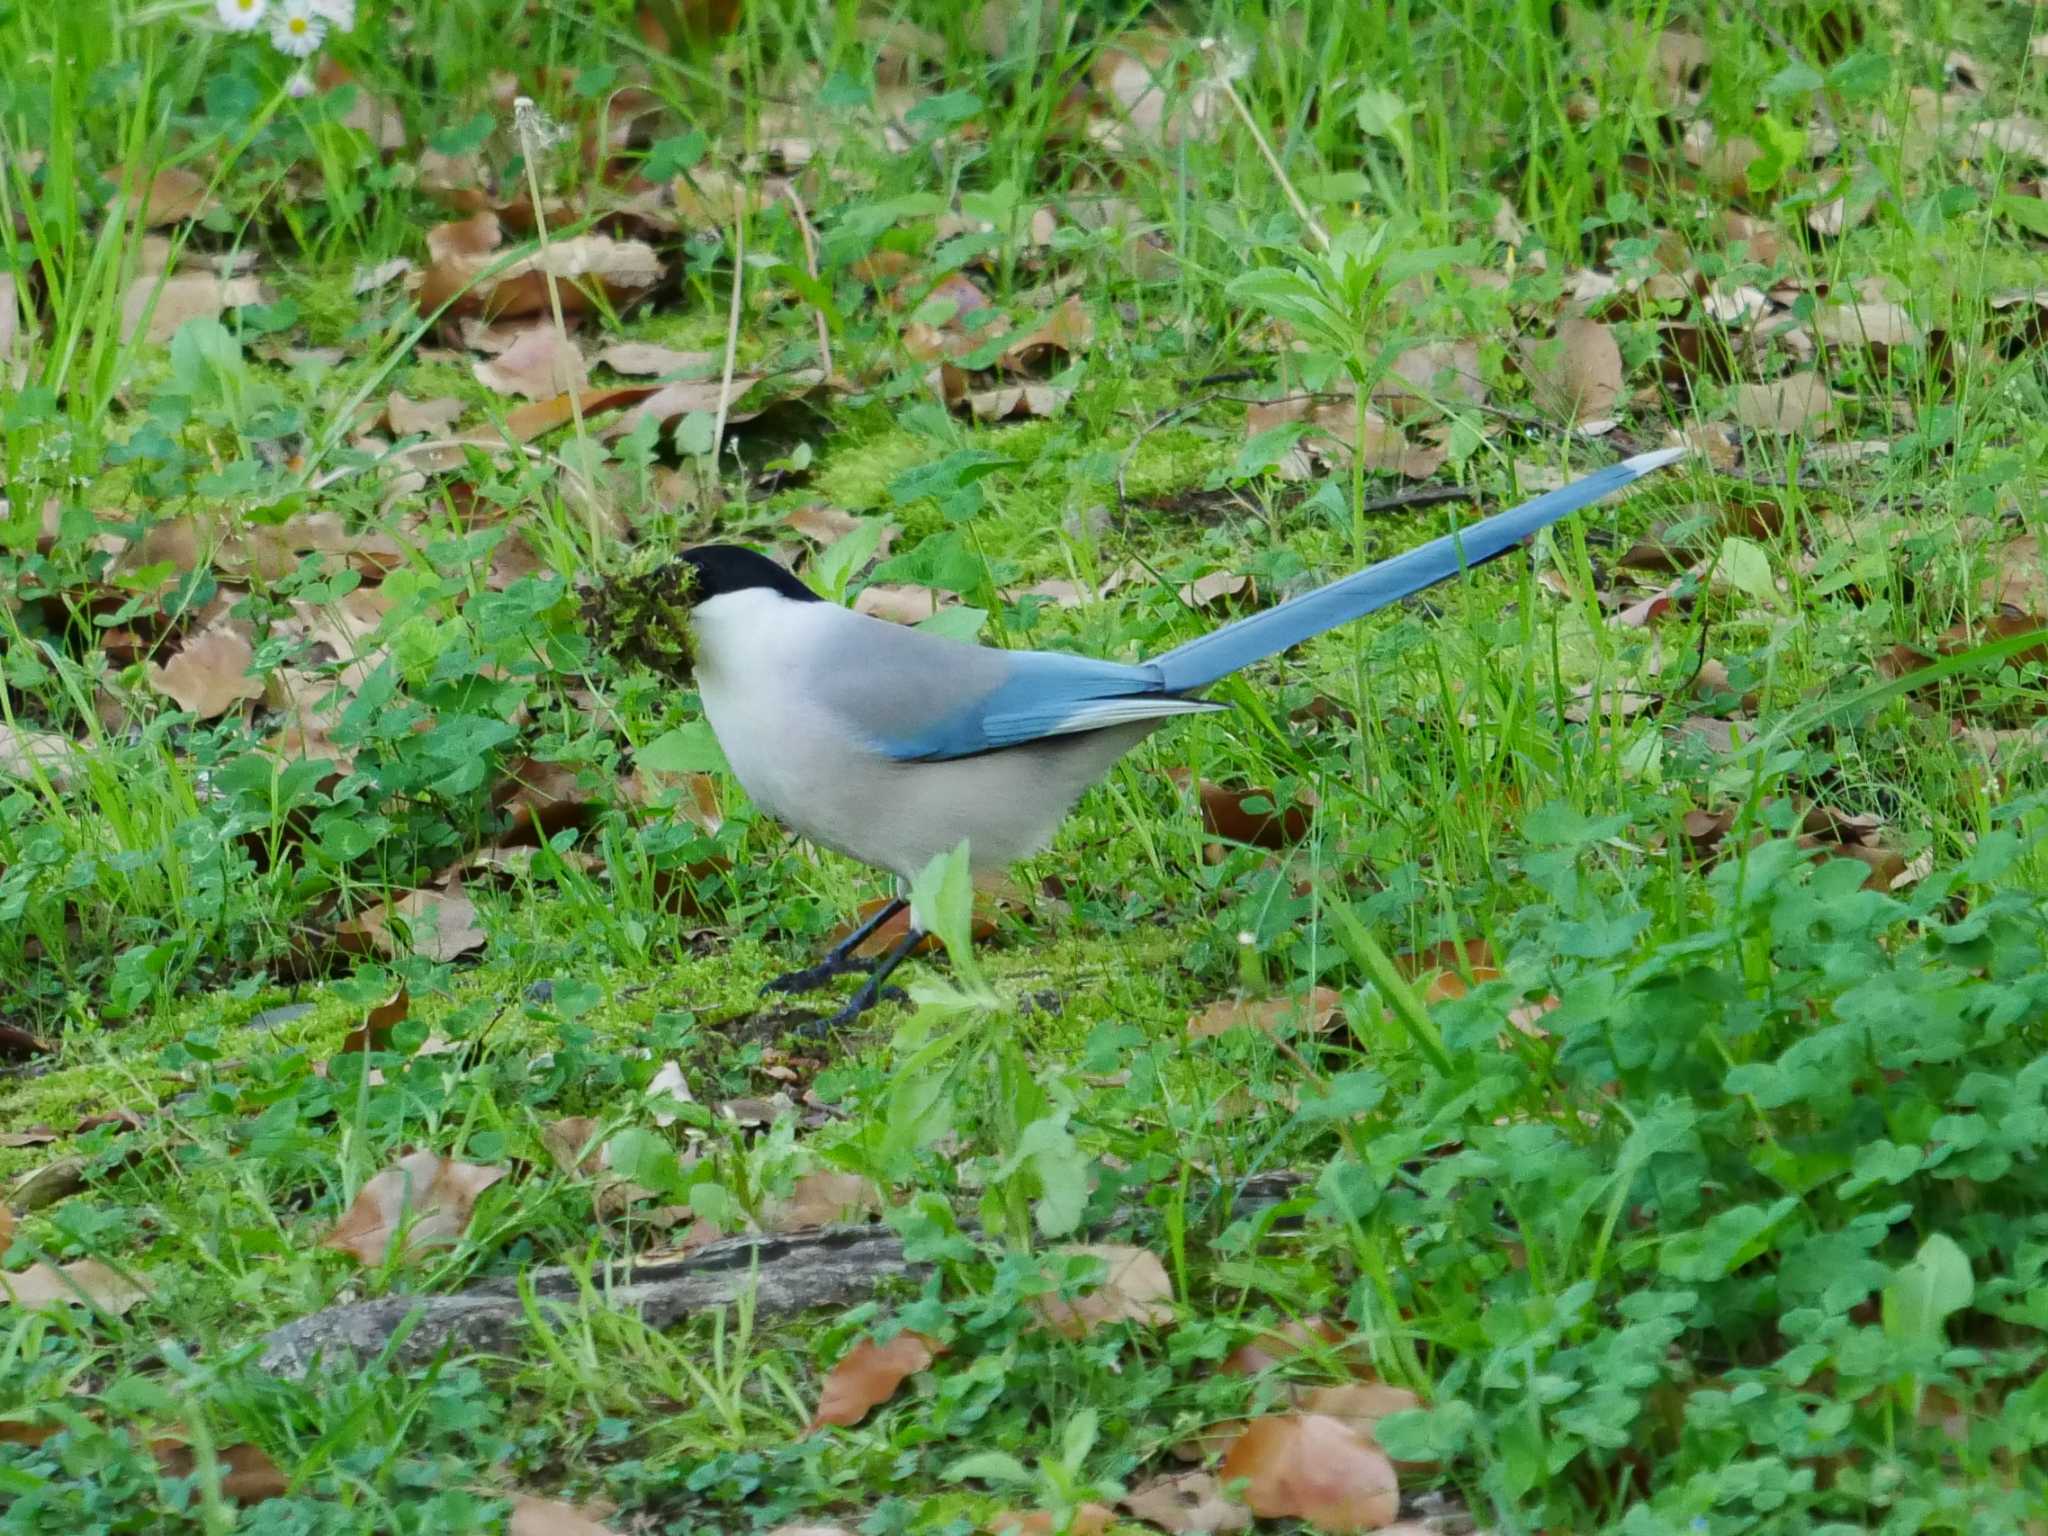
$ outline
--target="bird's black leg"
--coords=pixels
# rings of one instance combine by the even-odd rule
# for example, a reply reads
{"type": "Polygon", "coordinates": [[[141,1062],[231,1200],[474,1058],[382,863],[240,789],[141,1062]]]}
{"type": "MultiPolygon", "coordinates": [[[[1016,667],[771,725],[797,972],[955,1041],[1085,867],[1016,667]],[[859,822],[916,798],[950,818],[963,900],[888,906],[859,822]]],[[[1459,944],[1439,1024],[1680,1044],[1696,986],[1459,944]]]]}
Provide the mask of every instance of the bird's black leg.
{"type": "Polygon", "coordinates": [[[926,936],[913,926],[882,959],[869,977],[841,1009],[821,1027],[827,1029],[848,1024],[886,997],[903,997],[900,989],[885,986],[886,979],[910,954],[926,936]]]}
{"type": "Polygon", "coordinates": [[[855,951],[878,929],[908,906],[907,899],[899,895],[891,899],[830,950],[815,965],[779,976],[764,985],[761,991],[795,994],[809,992],[825,985],[838,976],[854,970],[873,969],[876,963],[856,958],[855,951]]]}

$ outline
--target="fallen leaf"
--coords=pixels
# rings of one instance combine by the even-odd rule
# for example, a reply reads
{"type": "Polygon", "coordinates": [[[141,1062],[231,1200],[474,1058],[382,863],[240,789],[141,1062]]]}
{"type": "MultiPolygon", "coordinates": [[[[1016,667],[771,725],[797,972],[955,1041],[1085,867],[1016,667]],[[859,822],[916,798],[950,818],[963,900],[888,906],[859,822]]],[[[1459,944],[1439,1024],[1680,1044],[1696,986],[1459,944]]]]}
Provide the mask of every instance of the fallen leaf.
{"type": "Polygon", "coordinates": [[[1299,421],[1313,429],[1281,462],[1276,471],[1283,480],[1305,480],[1314,473],[1314,458],[1338,467],[1348,467],[1357,455],[1369,472],[1398,473],[1410,479],[1427,479],[1443,466],[1449,455],[1440,447],[1416,447],[1409,442],[1400,428],[1369,408],[1362,411],[1354,399],[1316,401],[1313,397],[1297,396],[1252,405],[1247,413],[1247,438],[1299,421]]]}
{"type": "Polygon", "coordinates": [[[1555,336],[1545,342],[1525,339],[1520,343],[1522,369],[1530,384],[1533,401],[1541,412],[1561,420],[1581,423],[1609,419],[1622,394],[1624,382],[1623,360],[1611,329],[1602,322],[1582,316],[1567,316],[1558,323],[1555,336]]]}
{"type": "Polygon", "coordinates": [[[345,948],[357,953],[367,949],[395,958],[410,953],[443,963],[483,948],[488,939],[474,904],[459,887],[447,890],[425,889],[408,892],[387,904],[367,908],[341,925],[336,934],[345,948]],[[403,919],[403,928],[394,928],[392,918],[403,919]]]}
{"type": "Polygon", "coordinates": [[[1178,595],[1181,602],[1191,608],[1200,609],[1220,602],[1225,599],[1243,596],[1249,601],[1256,590],[1250,577],[1220,568],[1178,588],[1178,595]]]}
{"type": "Polygon", "coordinates": [[[1047,384],[1033,383],[966,392],[961,398],[974,419],[982,421],[1002,421],[1017,418],[1047,418],[1058,415],[1071,396],[1071,391],[1047,384]]]}
{"type": "Polygon", "coordinates": [[[775,375],[737,374],[727,383],[715,378],[674,382],[655,387],[602,432],[606,441],[627,434],[650,417],[665,430],[692,413],[715,417],[723,398],[728,428],[751,421],[773,406],[808,394],[823,382],[823,374],[813,367],[775,375]],[[750,405],[740,404],[757,390],[761,391],[750,405]]]}
{"type": "Polygon", "coordinates": [[[1204,829],[1211,835],[1245,845],[1273,849],[1289,847],[1307,836],[1320,800],[1307,788],[1296,789],[1295,798],[1283,810],[1276,805],[1274,791],[1265,786],[1227,787],[1204,779],[1197,784],[1204,829]]]}
{"type": "MultiPolygon", "coordinates": [[[[1058,1518],[1050,1511],[1030,1511],[1003,1510],[990,1519],[983,1528],[991,1536],[1052,1536],[1062,1529],[1058,1518]]],[[[1114,1510],[1092,1502],[1084,1502],[1074,1509],[1064,1529],[1068,1536],[1102,1536],[1115,1520],[1114,1510]]]]}
{"type": "Polygon", "coordinates": [[[501,231],[496,217],[487,213],[429,232],[430,267],[415,277],[417,306],[424,315],[442,311],[457,318],[476,314],[488,319],[524,318],[552,313],[549,274],[565,315],[591,313],[602,301],[618,309],[651,292],[666,270],[651,245],[592,233],[550,242],[544,249],[498,267],[501,231]]]}
{"type": "Polygon", "coordinates": [[[202,720],[217,719],[235,705],[262,697],[264,684],[247,673],[255,658],[251,642],[235,629],[221,626],[196,635],[163,667],[151,663],[146,671],[150,686],[202,720]]]}
{"type": "MultiPolygon", "coordinates": [[[[2048,613],[2048,561],[2044,561],[2039,541],[2034,535],[2023,535],[2007,542],[1987,556],[1992,569],[1978,581],[1977,594],[1980,601],[1995,609],[2006,609],[2025,614],[2048,613]]],[[[0,774],[5,772],[6,738],[0,735],[0,774]]]]}
{"type": "Polygon", "coordinates": [[[37,1125],[22,1130],[0,1134],[0,1147],[21,1148],[48,1144],[61,1139],[61,1134],[53,1128],[45,1125],[37,1125]]]}
{"type": "Polygon", "coordinates": [[[1487,394],[1476,340],[1424,343],[1406,348],[1392,359],[1385,374],[1374,384],[1370,394],[1371,401],[1399,420],[1422,414],[1440,414],[1446,405],[1453,407],[1486,404],[1487,394]]]}
{"type": "Polygon", "coordinates": [[[1094,320],[1079,295],[1069,295],[1034,328],[1010,340],[1000,355],[999,364],[1012,372],[1023,372],[1055,353],[1070,357],[1084,351],[1092,344],[1095,333],[1094,320]]]}
{"type": "Polygon", "coordinates": [[[429,400],[416,402],[395,391],[387,396],[384,414],[386,425],[394,435],[402,437],[420,434],[438,435],[449,430],[464,412],[464,403],[453,397],[437,397],[429,400]]]}
{"type": "Polygon", "coordinates": [[[528,329],[497,357],[473,365],[472,374],[480,384],[500,394],[519,396],[529,400],[541,400],[572,391],[580,391],[588,384],[588,366],[575,343],[544,322],[528,329]]]}
{"type": "Polygon", "coordinates": [[[56,733],[0,722],[0,778],[29,779],[39,772],[47,775],[60,786],[66,777],[64,770],[76,750],[76,745],[69,737],[56,733]]]}
{"type": "MultiPolygon", "coordinates": [[[[220,1495],[240,1503],[256,1503],[285,1496],[291,1482],[266,1452],[252,1443],[238,1442],[219,1449],[216,1454],[220,1495]]],[[[161,1474],[168,1478],[189,1478],[200,1470],[200,1458],[188,1442],[166,1438],[151,1441],[149,1448],[161,1474]]]]}
{"type": "MultiPolygon", "coordinates": [[[[209,195],[207,180],[191,170],[175,166],[158,169],[151,177],[142,202],[142,223],[152,229],[206,217],[220,206],[218,199],[209,195]]],[[[121,177],[125,186],[108,201],[109,210],[117,209],[125,203],[136,178],[124,172],[121,177]]]]}
{"type": "Polygon", "coordinates": [[[698,375],[717,370],[722,362],[723,352],[679,350],[651,343],[627,341],[614,343],[599,351],[596,361],[599,365],[628,376],[665,378],[669,376],[698,375]]]}
{"type": "Polygon", "coordinates": [[[1361,1381],[1311,1388],[1298,1394],[1295,1405],[1302,1413],[1321,1415],[1338,1420],[1369,1440],[1373,1439],[1376,1424],[1388,1415],[1419,1409],[1423,1401],[1414,1392],[1379,1381],[1361,1381]]]}
{"type": "Polygon", "coordinates": [[[365,1183],[337,1225],[321,1241],[321,1246],[339,1249],[366,1266],[382,1265],[395,1238],[403,1231],[403,1245],[398,1254],[401,1263],[418,1259],[438,1247],[453,1246],[467,1226],[477,1197],[511,1171],[504,1167],[474,1165],[444,1158],[428,1150],[410,1153],[365,1183]]]}
{"type": "Polygon", "coordinates": [[[905,1330],[883,1344],[867,1339],[857,1343],[827,1372],[809,1431],[828,1425],[847,1427],[860,1423],[872,1409],[889,1400],[910,1376],[928,1368],[945,1347],[922,1335],[905,1330]]]}
{"type": "Polygon", "coordinates": [[[1734,414],[1739,423],[1750,430],[1787,435],[1822,431],[1833,422],[1838,399],[1818,372],[1800,372],[1774,382],[1740,384],[1733,393],[1734,414]]]}
{"type": "Polygon", "coordinates": [[[123,1315],[151,1295],[147,1288],[96,1259],[82,1259],[57,1267],[39,1261],[20,1273],[0,1271],[0,1290],[14,1305],[31,1310],[45,1310],[58,1306],[86,1304],[115,1315],[123,1315]]]}
{"type": "Polygon", "coordinates": [[[870,1180],[854,1173],[821,1169],[798,1177],[787,1197],[769,1203],[760,1220],[764,1230],[773,1233],[788,1233],[880,1214],[883,1207],[882,1191],[870,1180]]]}
{"type": "Polygon", "coordinates": [[[1129,1491],[1119,1502],[1122,1508],[1136,1518],[1170,1533],[1207,1536],[1211,1533],[1233,1533],[1250,1528],[1252,1513],[1243,1505],[1224,1496],[1221,1482],[1209,1472],[1192,1471],[1158,1477],[1129,1491]]]}
{"type": "Polygon", "coordinates": [[[2026,159],[2041,164],[2048,164],[2048,126],[2037,119],[2023,114],[2013,114],[1976,123],[1967,130],[1965,141],[1970,151],[1980,156],[1994,152],[2026,159]]]}
{"type": "Polygon", "coordinates": [[[409,1015],[409,991],[402,983],[392,996],[367,1011],[363,1023],[350,1031],[344,1038],[339,1049],[342,1054],[356,1051],[388,1049],[391,1031],[409,1015]]]}
{"type": "Polygon", "coordinates": [[[613,1529],[568,1503],[521,1494],[515,1498],[505,1529],[506,1536],[615,1536],[613,1529]]]}
{"type": "Polygon", "coordinates": [[[934,616],[940,608],[954,605],[959,600],[952,595],[921,586],[906,584],[874,583],[863,588],[856,598],[853,607],[856,612],[906,625],[919,623],[934,616]]]}
{"type": "Polygon", "coordinates": [[[1226,1374],[1249,1376],[1265,1371],[1284,1361],[1306,1354],[1322,1358],[1349,1349],[1353,1338],[1336,1324],[1318,1314],[1290,1321],[1239,1346],[1226,1357],[1219,1369],[1226,1374]]]}
{"type": "Polygon", "coordinates": [[[166,344],[189,319],[217,319],[225,310],[263,304],[269,298],[260,280],[249,276],[224,277],[209,271],[192,271],[166,277],[157,272],[136,277],[127,290],[122,303],[120,334],[124,342],[132,341],[139,332],[148,343],[166,344]]]}
{"type": "Polygon", "coordinates": [[[1255,1001],[1238,998],[1219,1000],[1187,1020],[1187,1034],[1192,1038],[1216,1037],[1240,1028],[1251,1028],[1279,1038],[1290,1032],[1324,1033],[1343,1018],[1341,994],[1335,989],[1318,985],[1306,996],[1288,996],[1255,1001]]]}
{"type": "Polygon", "coordinates": [[[1247,1507],[1258,1517],[1277,1519],[1298,1519],[1326,1533],[1347,1533],[1379,1529],[1394,1523],[1399,1511],[1398,1483],[1392,1463],[1362,1435],[1338,1420],[1314,1413],[1253,1419],[1226,1454],[1219,1475],[1226,1484],[1246,1478],[1243,1495],[1247,1507]]]}
{"type": "Polygon", "coordinates": [[[0,1201],[22,1214],[45,1208],[71,1196],[87,1186],[87,1164],[83,1157],[64,1157],[39,1167],[18,1178],[0,1196],[0,1201]]]}
{"type": "Polygon", "coordinates": [[[1171,1282],[1160,1259],[1147,1249],[1123,1245],[1064,1244],[1047,1250],[1051,1255],[1092,1257],[1102,1260],[1109,1269],[1101,1284],[1091,1291],[1070,1301],[1054,1294],[1035,1298],[1032,1304],[1046,1324],[1067,1338],[1082,1338],[1111,1323],[1131,1322],[1147,1326],[1163,1326],[1173,1320],[1171,1282]]]}
{"type": "MultiPolygon", "coordinates": [[[[660,1066],[643,1091],[643,1098],[651,1100],[673,1100],[686,1104],[696,1103],[679,1062],[670,1060],[660,1066]]],[[[666,1129],[676,1123],[678,1116],[673,1110],[658,1109],[652,1112],[651,1118],[658,1128],[666,1129]]]]}
{"type": "Polygon", "coordinates": [[[1917,348],[1925,344],[1925,335],[1903,306],[1884,300],[1823,306],[1814,313],[1811,324],[1814,334],[1833,347],[1847,349],[1868,348],[1881,357],[1894,348],[1917,348]]]}

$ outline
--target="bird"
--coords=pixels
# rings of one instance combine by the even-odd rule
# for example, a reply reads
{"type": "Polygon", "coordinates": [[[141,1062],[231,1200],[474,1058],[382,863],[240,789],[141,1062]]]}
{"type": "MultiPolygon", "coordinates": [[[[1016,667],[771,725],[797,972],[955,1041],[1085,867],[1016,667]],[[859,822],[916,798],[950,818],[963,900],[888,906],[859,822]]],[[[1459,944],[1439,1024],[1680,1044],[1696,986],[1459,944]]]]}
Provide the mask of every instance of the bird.
{"type": "Polygon", "coordinates": [[[662,596],[630,622],[614,621],[623,650],[688,656],[705,718],[739,784],[758,807],[810,841],[896,876],[899,892],[812,965],[769,981],[763,991],[802,994],[859,969],[868,979],[821,1028],[845,1025],[884,998],[887,979],[925,936],[927,915],[913,910],[907,932],[875,963],[857,958],[863,943],[911,903],[904,892],[929,861],[966,841],[976,876],[1005,868],[1045,847],[1085,790],[1150,733],[1175,717],[1225,710],[1202,691],[1233,673],[1497,557],[1539,530],[1685,455],[1679,448],[1642,453],[1316,589],[1219,627],[1148,661],[1125,663],[1049,651],[999,649],[902,626],[825,600],[779,563],[739,545],[713,543],[687,549],[642,585],[662,596]],[[689,634],[653,645],[649,625],[687,624],[689,634]]]}

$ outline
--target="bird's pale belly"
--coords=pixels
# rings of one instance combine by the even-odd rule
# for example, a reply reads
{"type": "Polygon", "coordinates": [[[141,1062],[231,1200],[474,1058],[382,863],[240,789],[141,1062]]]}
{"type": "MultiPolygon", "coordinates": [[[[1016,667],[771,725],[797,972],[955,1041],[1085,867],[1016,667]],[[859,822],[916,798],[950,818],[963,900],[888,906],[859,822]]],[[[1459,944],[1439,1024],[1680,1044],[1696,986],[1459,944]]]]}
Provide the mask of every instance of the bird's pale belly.
{"type": "Polygon", "coordinates": [[[754,802],[789,827],[821,845],[909,880],[931,860],[966,839],[977,871],[1002,868],[1043,848],[1085,788],[1158,723],[1148,721],[977,756],[936,762],[899,762],[857,744],[837,721],[809,718],[811,710],[773,687],[731,688],[699,671],[704,711],[739,782],[754,802]]]}

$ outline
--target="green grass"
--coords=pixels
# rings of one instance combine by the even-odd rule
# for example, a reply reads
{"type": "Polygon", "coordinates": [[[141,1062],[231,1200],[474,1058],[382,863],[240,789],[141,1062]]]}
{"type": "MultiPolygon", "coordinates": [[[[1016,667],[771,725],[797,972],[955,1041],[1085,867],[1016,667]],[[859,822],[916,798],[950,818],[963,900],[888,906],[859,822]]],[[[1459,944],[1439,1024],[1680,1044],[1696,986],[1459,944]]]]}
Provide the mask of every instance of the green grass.
{"type": "MultiPolygon", "coordinates": [[[[0,1017],[52,1046],[0,1076],[0,1131],[50,1125],[57,1141],[0,1148],[0,1181],[82,1158],[83,1188],[21,1217],[0,1265],[94,1258],[148,1278],[153,1297],[123,1317],[0,1308],[0,1411],[68,1429],[35,1447],[0,1432],[0,1532],[498,1530],[514,1491],[580,1500],[621,1531],[968,1531],[1005,1506],[1062,1512],[1180,1467],[1168,1448],[1343,1369],[1309,1356],[1249,1379],[1218,1364],[1278,1321],[1320,1314],[1425,1408],[1380,1425],[1408,1498],[1436,1490],[1498,1532],[2019,1532],[2045,1508],[2043,977],[2042,663],[2010,637],[2048,614],[2039,535],[2047,409],[2038,324],[1999,298],[2040,268],[2039,165],[1964,142],[1971,122],[2048,111],[2027,8],[1395,6],[988,7],[899,6],[756,4],[714,45],[651,45],[623,5],[373,4],[329,52],[409,133],[388,155],[348,122],[348,88],[296,98],[268,45],[125,0],[0,10],[0,240],[22,322],[0,411],[0,1017]],[[788,513],[817,502],[896,526],[895,564],[840,578],[935,581],[986,615],[984,640],[1134,657],[1215,623],[1172,589],[1217,568],[1251,575],[1262,603],[1435,535],[1471,507],[1394,505],[1410,483],[1342,464],[1290,481],[1281,437],[1246,441],[1249,403],[1378,379],[1404,346],[1474,341],[1486,398],[1430,397],[1407,423],[1449,449],[1432,479],[1490,508],[1685,429],[1730,421],[1737,386],[1815,366],[1840,397],[1832,433],[1746,432],[1733,469],[1698,458],[1502,563],[1223,685],[1236,710],[1165,730],[1125,761],[1018,880],[1033,900],[989,948],[830,1050],[784,1041],[756,997],[883,882],[786,838],[713,766],[716,832],[623,788],[637,755],[703,767],[695,696],[591,653],[575,597],[627,550],[719,536],[789,544],[788,513]],[[707,419],[612,443],[598,422],[410,483],[352,444],[363,402],[456,395],[466,431],[503,416],[453,329],[426,325],[402,287],[351,288],[452,213],[422,186],[421,153],[482,156],[505,203],[525,184],[495,77],[505,70],[581,143],[620,86],[658,104],[620,153],[695,177],[712,215],[649,233],[669,274],[652,302],[592,317],[578,335],[722,350],[735,268],[723,173],[749,187],[739,369],[811,366],[826,300],[835,384],[737,428],[714,468],[707,419]],[[344,1298],[429,1291],[659,1246],[674,1232],[592,1215],[593,1183],[554,1165],[541,1128],[583,1114],[674,1203],[741,1230],[809,1171],[867,1176],[934,1278],[836,1316],[708,1316],[661,1331],[593,1309],[516,1352],[275,1381],[254,1363],[266,1332],[344,1298]],[[1678,325],[1723,331],[1691,283],[1603,309],[1628,370],[1613,435],[1591,440],[1544,416],[1523,365],[1587,267],[1640,286],[1674,257],[1708,283],[1782,291],[1794,321],[1881,283],[1924,333],[1919,345],[1746,353],[1726,378],[1684,361],[1678,325]],[[962,274],[1027,330],[1058,287],[1088,309],[1093,342],[1036,367],[1072,393],[1050,419],[989,426],[946,413],[905,344],[937,280],[962,274]],[[171,234],[184,256],[248,257],[277,300],[146,344],[118,323],[147,233],[107,201],[120,165],[194,171],[219,207],[171,234]],[[505,1167],[456,1243],[416,1267],[362,1268],[319,1242],[367,1178],[413,1148],[505,1167]],[[267,752],[268,705],[194,720],[148,674],[229,605],[254,642],[251,677],[343,680],[333,766],[267,752]],[[1086,1234],[1154,1249],[1172,1278],[1175,1324],[1067,1340],[1033,1326],[1049,1245],[1086,1234]],[[487,848],[540,842],[523,873],[468,873],[487,942],[457,963],[352,953],[339,930],[487,848]],[[905,1326],[950,1350],[858,1426],[804,1435],[822,1375],[858,1340],[905,1326]],[[217,519],[243,537],[311,512],[389,542],[375,560],[300,547],[262,568],[178,558],[180,518],[217,519]],[[1077,104],[1122,47],[1154,51],[1193,132],[1116,140],[1077,104]],[[1218,845],[1174,775],[1314,798],[1307,835],[1278,849],[1218,845]],[[1188,1038],[1190,1014],[1315,986],[1340,990],[1344,1023],[1324,1036],[1188,1038]],[[364,677],[304,636],[362,586],[387,599],[364,677]],[[1884,878],[1797,844],[1813,805],[1873,820],[1884,878]],[[1004,589],[1137,562],[1160,575],[1074,609],[1004,600],[1004,589]],[[1400,978],[1383,959],[1483,939],[1488,963],[1461,998],[1400,978]],[[542,841],[503,805],[522,758],[579,778],[542,841]],[[223,1496],[203,1447],[259,1446],[291,1484],[260,1504],[223,1496]],[[1903,131],[1960,48],[1983,63],[1932,149],[1903,131]],[[1878,689],[1880,656],[1956,633],[1963,656],[1927,687],[1878,689]],[[1701,124],[1760,148],[1742,190],[1686,159],[1681,137],[1701,124]],[[1305,1183],[1280,1217],[1233,1213],[1214,1183],[1286,1168],[1305,1183]],[[368,1061],[338,1045],[402,981],[411,1015],[368,1061]],[[673,1058],[699,1103],[657,1129],[644,1086],[673,1058]],[[1618,557],[1661,524],[1696,574],[1625,569],[1618,557]],[[1700,37],[1709,67],[1673,86],[1655,40],[1667,25],[1700,37]],[[737,1128],[716,1105],[783,1091],[804,1102],[769,1128],[737,1128]],[[1806,219],[1841,175],[1870,216],[1824,237],[1806,219]],[[1610,607],[1676,581],[1676,602],[1646,627],[1611,623],[1610,607]],[[1729,208],[1760,218],[1782,249],[1768,261],[1721,232],[1729,208]],[[143,1446],[167,1434],[201,1447],[196,1477],[174,1478],[143,1446]],[[1221,67],[1281,164],[1284,184],[1208,74],[1221,67]],[[1142,261],[1098,215],[1106,197],[1155,243],[1142,261]],[[6,751],[27,732],[74,746],[38,770],[6,751]],[[1705,719],[1764,749],[1720,752],[1683,727],[1705,719]],[[1826,442],[1888,443],[1889,452],[1831,463],[1826,442]],[[301,346],[340,349],[316,368],[268,360],[301,346]],[[784,175],[817,235],[816,283],[784,175]],[[115,1108],[146,1124],[70,1131],[115,1108]]],[[[603,194],[573,147],[541,166],[562,241],[603,194]]]]}

